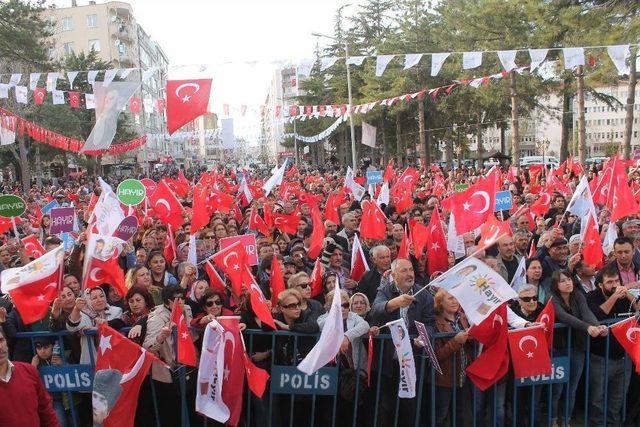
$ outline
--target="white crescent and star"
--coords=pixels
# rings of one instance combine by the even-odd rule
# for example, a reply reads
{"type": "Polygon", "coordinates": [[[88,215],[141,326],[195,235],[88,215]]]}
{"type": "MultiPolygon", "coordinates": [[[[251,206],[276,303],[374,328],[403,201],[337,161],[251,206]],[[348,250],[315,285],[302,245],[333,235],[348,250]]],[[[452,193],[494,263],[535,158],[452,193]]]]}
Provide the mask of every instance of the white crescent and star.
{"type": "Polygon", "coordinates": [[[504,320],[501,315],[497,314],[496,314],[493,320],[492,325],[492,326],[495,325],[496,321],[502,325],[504,325],[504,320]]]}
{"type": "Polygon", "coordinates": [[[636,333],[640,331],[640,328],[636,327],[632,327],[627,330],[626,335],[627,340],[633,343],[635,343],[637,338],[636,333]]]}
{"type": "Polygon", "coordinates": [[[176,97],[181,99],[183,103],[184,103],[188,102],[191,98],[191,96],[198,92],[200,88],[200,85],[196,83],[185,83],[180,85],[176,88],[175,93],[176,97]],[[190,94],[192,95],[186,95],[183,97],[181,97],[180,92],[183,89],[188,87],[190,87],[194,88],[194,91],[190,94]]]}
{"type": "MultiPolygon", "coordinates": [[[[519,341],[518,346],[521,351],[524,352],[523,346],[525,342],[529,341],[533,342],[535,350],[538,346],[538,342],[536,338],[534,336],[530,335],[524,335],[519,341]]],[[[528,358],[533,358],[533,354],[530,350],[527,354],[526,352],[526,354],[528,358]]]]}
{"type": "Polygon", "coordinates": [[[540,205],[546,205],[550,204],[551,197],[550,194],[545,192],[544,194],[543,192],[540,198],[540,205]],[[546,200],[542,201],[543,197],[546,200]]]}
{"type": "Polygon", "coordinates": [[[540,322],[546,323],[545,324],[544,328],[545,332],[548,330],[548,326],[550,323],[550,319],[549,315],[545,313],[540,318],[540,322]]]}
{"type": "MultiPolygon", "coordinates": [[[[232,251],[224,257],[223,258],[223,263],[227,268],[231,268],[228,263],[228,259],[232,256],[235,256],[236,260],[238,259],[238,253],[234,251],[232,251]]],[[[239,266],[237,261],[233,266],[234,269],[237,270],[239,269],[239,266]]]]}
{"type": "Polygon", "coordinates": [[[142,367],[144,363],[145,359],[145,351],[143,350],[141,354],[138,358],[136,362],[130,371],[128,372],[123,373],[123,375],[120,381],[120,384],[123,384],[134,378],[138,373],[142,367]]]}
{"type": "Polygon", "coordinates": [[[167,213],[170,212],[170,207],[169,202],[165,199],[158,199],[156,202],[154,207],[158,207],[156,206],[161,205],[165,206],[167,213]]]}
{"type": "Polygon", "coordinates": [[[99,268],[93,268],[90,272],[89,276],[92,281],[96,281],[96,282],[100,280],[98,277],[98,271],[99,273],[101,269],[99,268]]]}
{"type": "Polygon", "coordinates": [[[102,355],[104,355],[107,349],[112,349],[111,342],[112,335],[107,335],[109,336],[102,336],[100,337],[99,346],[102,355]]]}
{"type": "Polygon", "coordinates": [[[477,195],[483,198],[485,204],[483,208],[480,210],[475,213],[477,213],[481,214],[487,212],[490,207],[490,199],[489,194],[485,191],[476,191],[471,195],[470,199],[477,195]]]}

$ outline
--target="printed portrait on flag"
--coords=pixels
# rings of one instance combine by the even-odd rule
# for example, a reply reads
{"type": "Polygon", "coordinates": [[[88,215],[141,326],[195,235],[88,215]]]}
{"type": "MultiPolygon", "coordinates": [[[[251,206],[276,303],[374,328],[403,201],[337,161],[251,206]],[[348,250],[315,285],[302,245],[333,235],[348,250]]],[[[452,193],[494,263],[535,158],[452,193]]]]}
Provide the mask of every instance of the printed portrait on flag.
{"type": "Polygon", "coordinates": [[[100,427],[115,405],[122,391],[120,383],[122,379],[122,373],[114,369],[103,369],[95,372],[92,396],[93,416],[94,427],[100,427]]]}

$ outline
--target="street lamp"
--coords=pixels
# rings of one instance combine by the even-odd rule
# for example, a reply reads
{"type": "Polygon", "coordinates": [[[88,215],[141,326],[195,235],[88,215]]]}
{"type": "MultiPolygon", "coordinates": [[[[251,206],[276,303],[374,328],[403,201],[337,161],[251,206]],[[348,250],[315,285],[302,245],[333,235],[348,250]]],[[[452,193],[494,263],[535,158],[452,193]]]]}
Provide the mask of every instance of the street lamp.
{"type": "MultiPolygon", "coordinates": [[[[350,126],[351,139],[352,159],[352,167],[355,172],[356,168],[356,154],[355,131],[351,110],[352,106],[352,90],[351,83],[350,70],[348,62],[349,55],[347,42],[334,37],[318,33],[312,33],[313,36],[327,38],[335,41],[344,43],[345,55],[345,61],[347,77],[348,101],[349,105],[348,110],[350,126]]],[[[341,9],[350,5],[348,4],[341,7],[341,9]]]]}
{"type": "Polygon", "coordinates": [[[544,177],[546,178],[546,167],[545,160],[546,152],[550,145],[550,141],[547,139],[544,139],[536,141],[536,146],[539,151],[541,151],[542,155],[542,161],[544,177]]]}

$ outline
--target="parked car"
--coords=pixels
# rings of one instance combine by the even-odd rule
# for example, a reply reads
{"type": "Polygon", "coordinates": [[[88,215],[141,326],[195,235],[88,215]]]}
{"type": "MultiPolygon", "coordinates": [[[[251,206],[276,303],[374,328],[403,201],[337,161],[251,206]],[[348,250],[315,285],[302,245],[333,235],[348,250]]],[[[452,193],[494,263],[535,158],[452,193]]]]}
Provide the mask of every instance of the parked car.
{"type": "Polygon", "coordinates": [[[590,157],[585,160],[585,163],[588,165],[596,164],[600,164],[605,162],[609,160],[609,157],[590,157]]]}
{"type": "MultiPolygon", "coordinates": [[[[525,156],[520,159],[520,166],[540,165],[543,164],[543,156],[525,156]]],[[[550,156],[544,156],[544,166],[551,166],[555,168],[559,167],[560,162],[556,157],[550,156]]]]}

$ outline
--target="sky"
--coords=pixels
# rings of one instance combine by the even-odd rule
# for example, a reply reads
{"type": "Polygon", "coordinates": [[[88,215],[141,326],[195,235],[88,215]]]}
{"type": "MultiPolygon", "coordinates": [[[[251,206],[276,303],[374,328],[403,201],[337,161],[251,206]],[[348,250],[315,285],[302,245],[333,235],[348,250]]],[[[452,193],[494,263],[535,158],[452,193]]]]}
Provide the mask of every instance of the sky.
{"type": "MultiPolygon", "coordinates": [[[[247,105],[249,112],[245,120],[235,119],[235,129],[257,127],[259,123],[257,117],[258,106],[264,103],[275,66],[267,63],[276,60],[288,60],[293,61],[313,56],[317,38],[312,36],[313,32],[332,34],[336,9],[345,4],[353,4],[344,10],[345,14],[355,13],[357,4],[363,0],[169,0],[127,0],[132,7],[135,18],[151,38],[158,42],[170,60],[169,78],[190,78],[201,76],[198,72],[199,65],[207,64],[206,74],[214,78],[212,89],[213,111],[221,111],[221,104],[228,104],[238,112],[240,105],[247,105]],[[250,66],[247,61],[258,61],[250,66]],[[225,66],[222,62],[234,62],[225,66]]],[[[58,7],[69,7],[72,0],[53,0],[58,7]]],[[[89,0],[77,0],[78,5],[85,5],[89,0]]]]}

